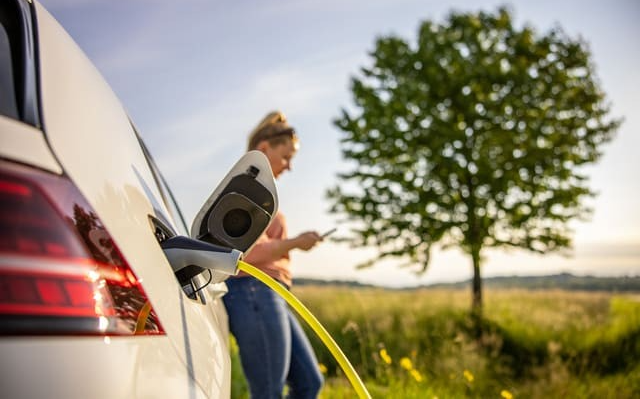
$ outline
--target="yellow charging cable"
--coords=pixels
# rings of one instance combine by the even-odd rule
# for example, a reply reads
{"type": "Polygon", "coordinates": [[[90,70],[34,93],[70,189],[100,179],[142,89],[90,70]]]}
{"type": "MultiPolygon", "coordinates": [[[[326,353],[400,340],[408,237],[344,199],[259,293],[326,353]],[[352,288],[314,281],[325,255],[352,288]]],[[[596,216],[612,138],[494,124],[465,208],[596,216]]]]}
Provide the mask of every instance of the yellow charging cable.
{"type": "Polygon", "coordinates": [[[360,399],[371,398],[365,386],[344,354],[326,330],[309,310],[292,294],[279,283],[271,277],[255,267],[243,261],[239,261],[238,264],[239,269],[255,277],[275,291],[289,303],[296,311],[310,326],[316,333],[335,358],[348,378],[358,395],[360,399]]]}
{"type": "Polygon", "coordinates": [[[134,334],[139,334],[143,333],[147,321],[152,308],[150,301],[147,300],[141,309],[138,315],[134,332],[134,334]]]}

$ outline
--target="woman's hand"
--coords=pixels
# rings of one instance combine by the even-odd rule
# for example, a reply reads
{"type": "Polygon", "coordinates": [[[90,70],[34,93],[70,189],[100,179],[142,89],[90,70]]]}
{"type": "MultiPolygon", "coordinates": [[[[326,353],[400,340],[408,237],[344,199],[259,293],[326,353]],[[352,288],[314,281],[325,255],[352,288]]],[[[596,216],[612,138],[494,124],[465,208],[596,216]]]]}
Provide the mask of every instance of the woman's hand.
{"type": "Polygon", "coordinates": [[[246,255],[245,260],[249,261],[254,264],[262,262],[266,262],[276,260],[288,254],[291,250],[296,249],[307,251],[311,249],[319,242],[323,240],[321,235],[314,231],[308,231],[284,240],[278,239],[268,239],[263,235],[258,241],[253,249],[246,255]]]}
{"type": "Polygon", "coordinates": [[[293,239],[296,248],[307,251],[314,247],[318,242],[322,241],[322,237],[315,231],[308,231],[300,234],[293,239]]]}

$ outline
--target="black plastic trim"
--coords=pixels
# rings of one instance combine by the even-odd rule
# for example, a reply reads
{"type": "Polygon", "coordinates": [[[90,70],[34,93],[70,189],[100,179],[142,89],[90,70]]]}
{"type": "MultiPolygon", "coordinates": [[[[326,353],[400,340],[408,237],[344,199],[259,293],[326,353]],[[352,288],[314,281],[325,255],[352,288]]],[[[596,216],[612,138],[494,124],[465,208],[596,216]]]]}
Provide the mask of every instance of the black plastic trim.
{"type": "Polygon", "coordinates": [[[24,0],[4,0],[2,5],[3,14],[10,19],[5,21],[11,49],[11,55],[13,70],[13,77],[16,103],[18,112],[18,120],[38,128],[42,128],[40,109],[38,71],[35,14],[35,5],[24,0]]]}
{"type": "Polygon", "coordinates": [[[233,248],[217,245],[183,236],[174,236],[160,243],[160,245],[163,250],[170,249],[175,249],[194,250],[211,252],[222,253],[231,253],[233,248]]]}
{"type": "Polygon", "coordinates": [[[23,1],[19,1],[22,11],[24,34],[24,43],[25,51],[24,55],[25,73],[23,85],[24,94],[23,103],[23,120],[38,128],[42,127],[40,110],[39,89],[39,68],[37,60],[37,29],[35,7],[34,3],[23,1]]]}

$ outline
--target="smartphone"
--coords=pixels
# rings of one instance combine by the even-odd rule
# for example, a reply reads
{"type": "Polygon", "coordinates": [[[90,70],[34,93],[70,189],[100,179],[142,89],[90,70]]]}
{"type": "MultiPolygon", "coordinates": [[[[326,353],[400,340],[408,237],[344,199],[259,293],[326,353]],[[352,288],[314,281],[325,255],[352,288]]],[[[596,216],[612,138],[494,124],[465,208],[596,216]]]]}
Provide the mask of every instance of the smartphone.
{"type": "Polygon", "coordinates": [[[321,238],[325,238],[329,235],[333,233],[338,229],[336,228],[332,228],[332,229],[328,231],[321,235],[321,238]]]}

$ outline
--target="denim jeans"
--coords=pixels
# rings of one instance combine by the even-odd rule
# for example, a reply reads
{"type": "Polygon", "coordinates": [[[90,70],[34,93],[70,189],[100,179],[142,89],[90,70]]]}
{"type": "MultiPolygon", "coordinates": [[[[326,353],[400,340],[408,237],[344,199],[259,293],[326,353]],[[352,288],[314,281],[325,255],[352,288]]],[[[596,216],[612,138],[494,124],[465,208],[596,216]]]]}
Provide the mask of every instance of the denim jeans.
{"type": "Polygon", "coordinates": [[[283,299],[268,287],[253,277],[230,278],[226,281],[229,291],[223,298],[229,319],[229,327],[238,344],[242,366],[249,385],[252,399],[265,398],[281,398],[285,384],[289,385],[289,398],[316,398],[323,382],[316,357],[305,333],[283,299]]]}

